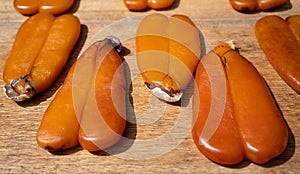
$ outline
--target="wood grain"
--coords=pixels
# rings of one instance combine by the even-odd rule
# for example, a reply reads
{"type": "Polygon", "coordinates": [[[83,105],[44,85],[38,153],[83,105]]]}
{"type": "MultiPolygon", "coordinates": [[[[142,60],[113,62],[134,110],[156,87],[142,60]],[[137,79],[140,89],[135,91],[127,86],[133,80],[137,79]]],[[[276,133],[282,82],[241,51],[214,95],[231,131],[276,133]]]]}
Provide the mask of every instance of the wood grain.
{"type": "MultiPolygon", "coordinates": [[[[284,17],[295,14],[300,14],[300,0],[291,0],[282,8],[272,11],[244,14],[234,11],[227,0],[177,0],[175,6],[170,9],[162,11],[149,10],[144,12],[131,12],[126,9],[122,1],[116,0],[103,1],[79,0],[71,11],[80,18],[83,30],[80,41],[74,50],[66,67],[60,77],[48,91],[35,97],[31,100],[21,103],[16,103],[6,98],[2,92],[0,98],[0,173],[126,173],[213,173],[295,173],[300,170],[300,149],[298,145],[300,134],[300,96],[281,80],[260,49],[254,34],[254,25],[257,20],[265,15],[274,14],[284,17]],[[130,158],[141,159],[135,160],[122,155],[130,152],[131,143],[119,148],[112,149],[111,153],[101,152],[92,154],[78,147],[73,149],[55,154],[50,153],[38,147],[36,143],[35,136],[43,113],[53,98],[56,91],[62,83],[69,68],[86,45],[100,32],[108,26],[127,17],[143,16],[155,12],[163,13],[169,15],[180,13],[188,15],[194,21],[201,31],[207,43],[205,48],[208,52],[211,45],[215,45],[222,41],[234,40],[241,53],[251,61],[263,76],[268,84],[289,127],[289,142],[286,151],[277,158],[262,166],[245,161],[238,165],[230,167],[217,165],[204,157],[196,148],[189,132],[185,134],[174,131],[174,139],[179,138],[180,142],[165,154],[164,144],[157,144],[153,150],[140,148],[137,154],[130,154],[130,158]],[[146,160],[139,153],[149,156],[158,151],[162,154],[146,160]]],[[[167,133],[180,121],[188,125],[191,118],[190,110],[193,85],[189,86],[182,102],[174,105],[167,104],[155,98],[146,90],[140,77],[134,68],[134,62],[127,63],[127,72],[128,78],[133,80],[129,91],[128,114],[132,123],[128,124],[125,135],[129,140],[142,141],[154,139],[167,133]]],[[[27,16],[23,16],[14,10],[12,0],[0,0],[0,87],[4,84],[2,78],[3,66],[13,43],[16,32],[27,16]]],[[[132,61],[135,53],[134,40],[130,38],[122,43],[129,49],[124,57],[128,62],[132,61]]],[[[125,28],[111,30],[111,35],[130,32],[125,28]]]]}

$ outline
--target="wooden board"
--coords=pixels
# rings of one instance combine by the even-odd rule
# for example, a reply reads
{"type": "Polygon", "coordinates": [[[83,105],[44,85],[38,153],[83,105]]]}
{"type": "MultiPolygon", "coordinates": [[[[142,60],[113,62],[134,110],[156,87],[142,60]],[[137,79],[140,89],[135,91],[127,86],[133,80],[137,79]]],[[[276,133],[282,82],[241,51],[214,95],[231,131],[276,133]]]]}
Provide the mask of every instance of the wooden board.
{"type": "MultiPolygon", "coordinates": [[[[136,173],[250,173],[295,173],[300,170],[300,150],[298,143],[300,136],[300,96],[284,83],[271,66],[260,49],[254,34],[254,24],[260,18],[266,15],[275,14],[284,17],[295,14],[300,14],[300,1],[293,0],[278,10],[251,14],[244,14],[234,11],[227,0],[177,0],[175,6],[169,10],[161,11],[149,10],[145,12],[131,12],[127,10],[121,1],[117,0],[104,1],[78,0],[72,12],[80,18],[83,31],[79,42],[74,50],[66,67],[59,78],[51,88],[46,92],[37,96],[31,100],[21,103],[16,103],[6,98],[2,92],[0,96],[0,173],[45,173],[123,173],[127,172],[136,173]],[[215,45],[222,41],[233,40],[243,55],[249,59],[263,76],[268,84],[289,127],[289,139],[288,146],[285,152],[277,158],[262,166],[245,161],[238,165],[230,167],[221,166],[210,161],[199,152],[194,144],[189,131],[191,118],[191,103],[193,86],[190,85],[181,103],[174,105],[164,103],[152,96],[145,88],[135,65],[135,53],[134,40],[135,24],[142,16],[156,12],[168,15],[179,13],[187,15],[194,21],[201,31],[206,41],[205,50],[209,51],[211,45],[215,45]],[[124,46],[129,50],[126,57],[128,74],[133,83],[130,93],[132,101],[128,103],[128,116],[130,123],[126,130],[126,145],[122,148],[112,148],[107,152],[92,154],[79,147],[56,154],[50,153],[38,147],[35,140],[36,131],[39,125],[42,116],[57,90],[62,83],[70,66],[85,47],[95,39],[101,39],[107,35],[115,35],[121,38],[124,46]]],[[[0,0],[0,86],[3,87],[2,75],[4,64],[14,40],[15,34],[19,27],[27,18],[14,10],[12,0],[0,0]]]]}

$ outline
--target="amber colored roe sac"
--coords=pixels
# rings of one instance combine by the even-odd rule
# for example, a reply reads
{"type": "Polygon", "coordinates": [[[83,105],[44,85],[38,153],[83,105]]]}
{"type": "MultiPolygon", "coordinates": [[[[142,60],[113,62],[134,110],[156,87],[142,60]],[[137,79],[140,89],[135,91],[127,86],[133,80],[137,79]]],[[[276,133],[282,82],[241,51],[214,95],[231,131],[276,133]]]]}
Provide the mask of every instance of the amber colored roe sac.
{"type": "Polygon", "coordinates": [[[30,15],[35,14],[39,12],[47,12],[53,14],[60,14],[70,9],[74,2],[74,0],[14,0],[14,8],[20,13],[24,15],[30,15]]]}
{"type": "Polygon", "coordinates": [[[175,0],[123,0],[123,2],[128,9],[134,11],[140,11],[148,9],[146,8],[151,8],[157,10],[164,9],[169,7],[173,4],[175,0]]]}
{"type": "Polygon", "coordinates": [[[299,94],[300,92],[300,15],[289,16],[285,20],[278,16],[274,15],[270,15],[262,18],[257,21],[255,27],[255,31],[256,37],[260,46],[262,50],[273,67],[282,79],[293,89],[299,94]]]}
{"type": "Polygon", "coordinates": [[[122,59],[114,49],[116,45],[119,49],[120,41],[114,37],[109,37],[103,40],[97,41],[87,48],[71,68],[62,86],[58,91],[44,114],[37,132],[36,138],[39,146],[50,151],[55,151],[62,150],[74,147],[79,143],[83,148],[89,151],[97,151],[106,149],[116,143],[121,137],[126,125],[126,103],[125,99],[126,93],[126,85],[122,59]]]}
{"type": "Polygon", "coordinates": [[[21,26],[17,32],[13,46],[4,66],[3,77],[5,84],[4,90],[7,97],[16,101],[21,101],[26,100],[32,97],[36,94],[44,91],[49,88],[58,76],[63,68],[69,57],[69,56],[79,37],[81,28],[79,19],[75,16],[70,14],[66,14],[56,17],[49,13],[39,13],[28,18],[21,26]]]}
{"type": "Polygon", "coordinates": [[[194,125],[192,132],[194,141],[199,150],[208,158],[213,161],[221,164],[232,165],[239,163],[245,158],[257,164],[263,164],[280,155],[286,149],[288,138],[288,132],[287,127],[269,89],[266,84],[263,78],[252,64],[235,50],[233,43],[221,43],[211,52],[202,59],[197,69],[195,77],[195,83],[193,103],[194,125]]]}
{"type": "Polygon", "coordinates": [[[231,5],[235,10],[246,13],[250,13],[255,11],[262,10],[262,11],[271,9],[282,6],[283,5],[288,1],[286,0],[229,0],[231,5]]]}
{"type": "Polygon", "coordinates": [[[200,52],[200,46],[199,31],[189,17],[182,15],[174,15],[169,18],[162,14],[152,14],[144,18],[139,25],[136,36],[136,41],[137,63],[140,71],[144,80],[145,84],[155,96],[168,102],[174,102],[179,101],[182,95],[183,91],[188,85],[193,76],[193,74],[199,61],[200,52]]]}

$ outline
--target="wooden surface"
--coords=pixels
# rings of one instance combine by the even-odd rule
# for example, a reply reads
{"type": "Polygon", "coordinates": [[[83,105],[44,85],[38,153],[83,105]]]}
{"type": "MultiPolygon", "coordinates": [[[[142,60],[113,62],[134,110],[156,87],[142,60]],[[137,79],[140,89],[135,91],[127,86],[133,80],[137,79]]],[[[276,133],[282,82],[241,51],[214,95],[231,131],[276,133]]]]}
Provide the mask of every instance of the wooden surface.
{"type": "MultiPolygon", "coordinates": [[[[285,84],[275,72],[260,49],[256,40],[253,27],[257,19],[266,15],[275,14],[285,17],[295,14],[300,14],[300,0],[292,0],[283,7],[275,11],[259,12],[252,14],[242,14],[233,10],[229,4],[228,0],[177,0],[173,8],[158,12],[168,15],[179,13],[185,14],[192,18],[201,31],[206,41],[206,51],[210,50],[210,45],[214,45],[222,41],[234,40],[241,53],[251,61],[263,76],[268,84],[289,127],[289,139],[288,146],[285,152],[277,158],[262,166],[245,161],[238,165],[230,167],[222,166],[211,162],[198,151],[192,140],[189,130],[191,115],[192,84],[188,89],[181,104],[172,105],[165,104],[150,95],[143,85],[141,78],[136,71],[134,64],[134,44],[133,39],[127,37],[134,36],[134,26],[123,18],[142,16],[156,12],[152,10],[144,12],[129,12],[120,0],[78,0],[72,12],[80,18],[83,30],[80,41],[74,50],[66,67],[59,79],[48,91],[26,102],[16,103],[7,99],[2,92],[0,96],[0,173],[86,173],[213,173],[295,173],[300,171],[300,150],[299,146],[300,130],[300,96],[285,84]],[[81,49],[94,39],[103,39],[95,37],[104,35],[102,33],[112,35],[124,35],[123,45],[128,48],[128,55],[124,58],[129,62],[127,68],[129,76],[132,80],[132,87],[130,93],[132,100],[132,105],[128,104],[128,116],[131,122],[128,126],[125,135],[130,140],[136,140],[125,147],[111,153],[100,152],[92,154],[78,147],[74,149],[55,154],[50,153],[38,147],[35,140],[36,131],[45,110],[53,98],[56,91],[63,81],[68,69],[80,53],[81,49]],[[161,142],[157,142],[148,147],[144,145],[135,147],[134,142],[146,142],[171,132],[174,136],[164,137],[161,142]],[[121,27],[118,28],[119,23],[121,19],[121,27]]],[[[27,17],[20,14],[13,9],[13,0],[0,0],[0,85],[3,86],[2,75],[4,64],[14,40],[15,34],[21,24],[27,17]]]]}

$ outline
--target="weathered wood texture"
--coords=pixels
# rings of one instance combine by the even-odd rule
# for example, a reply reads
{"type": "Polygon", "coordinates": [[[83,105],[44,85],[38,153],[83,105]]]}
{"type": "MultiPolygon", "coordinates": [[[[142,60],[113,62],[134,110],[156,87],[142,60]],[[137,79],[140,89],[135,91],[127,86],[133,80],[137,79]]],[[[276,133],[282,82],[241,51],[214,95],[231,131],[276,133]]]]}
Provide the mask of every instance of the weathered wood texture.
{"type": "MultiPolygon", "coordinates": [[[[1,92],[0,100],[0,173],[118,173],[242,173],[296,173],[300,171],[300,150],[299,146],[300,130],[300,96],[284,83],[273,69],[260,49],[254,34],[254,24],[261,17],[271,14],[275,14],[284,17],[295,14],[300,14],[300,0],[291,0],[288,4],[276,11],[260,12],[252,14],[244,14],[234,11],[227,0],[177,0],[175,6],[171,9],[157,12],[169,15],[179,13],[185,14],[192,18],[201,31],[206,41],[206,51],[210,50],[210,46],[226,40],[234,40],[241,53],[253,63],[266,80],[290,129],[288,146],[285,152],[277,158],[262,166],[245,161],[237,166],[227,167],[216,164],[205,158],[196,148],[188,131],[191,117],[192,84],[188,89],[181,105],[172,105],[166,104],[151,96],[144,86],[134,64],[134,39],[128,38],[122,42],[131,52],[124,58],[129,62],[127,66],[128,74],[132,80],[132,87],[130,93],[132,106],[128,104],[128,114],[131,120],[136,120],[137,124],[130,123],[126,131],[126,136],[138,142],[144,142],[161,136],[173,131],[174,135],[164,139],[165,143],[157,142],[150,147],[142,146],[138,149],[132,150],[129,145],[111,154],[104,152],[93,154],[81,149],[80,147],[56,154],[50,153],[38,147],[36,143],[35,136],[43,113],[53,98],[55,93],[63,81],[69,67],[79,54],[83,47],[93,39],[97,33],[103,34],[102,30],[108,27],[108,35],[115,35],[134,36],[135,26],[128,23],[123,24],[121,28],[114,28],[116,22],[125,18],[140,16],[153,13],[158,11],[150,10],[143,12],[129,12],[120,0],[77,0],[77,5],[70,11],[80,18],[83,30],[81,40],[74,50],[66,67],[61,76],[49,91],[37,96],[31,100],[18,104],[9,100],[1,92]],[[177,138],[178,142],[168,152],[167,148],[173,146],[167,142],[177,138]],[[155,157],[148,159],[142,159],[156,154],[153,152],[161,152],[155,157]],[[176,129],[182,130],[182,132],[171,129],[180,122],[176,129]]],[[[26,18],[14,10],[12,0],[0,0],[0,84],[2,89],[3,84],[2,75],[4,63],[8,55],[14,40],[15,34],[19,27],[26,18]]]]}

